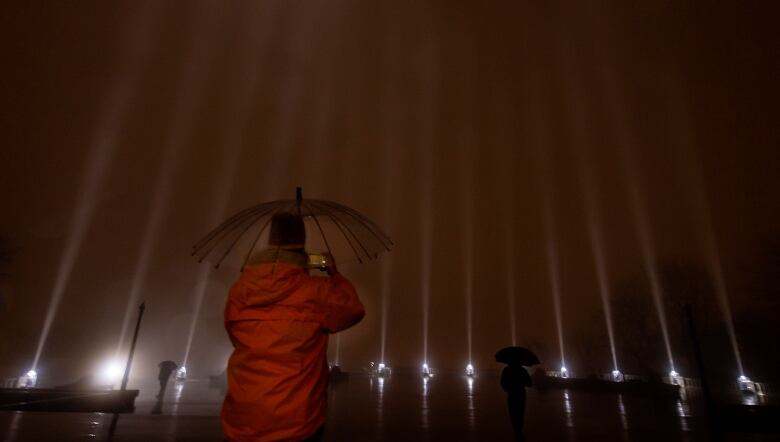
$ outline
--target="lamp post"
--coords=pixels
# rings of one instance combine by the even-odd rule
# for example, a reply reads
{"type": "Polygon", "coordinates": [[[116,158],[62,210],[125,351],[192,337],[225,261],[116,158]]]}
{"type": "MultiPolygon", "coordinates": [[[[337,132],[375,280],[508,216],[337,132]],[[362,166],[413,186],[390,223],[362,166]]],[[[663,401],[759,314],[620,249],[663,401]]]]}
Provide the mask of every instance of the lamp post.
{"type": "Polygon", "coordinates": [[[130,349],[127,362],[125,369],[124,374],[121,385],[121,391],[125,391],[128,381],[137,340],[141,322],[145,308],[145,303],[141,303],[139,307],[139,313],[130,349]]]}

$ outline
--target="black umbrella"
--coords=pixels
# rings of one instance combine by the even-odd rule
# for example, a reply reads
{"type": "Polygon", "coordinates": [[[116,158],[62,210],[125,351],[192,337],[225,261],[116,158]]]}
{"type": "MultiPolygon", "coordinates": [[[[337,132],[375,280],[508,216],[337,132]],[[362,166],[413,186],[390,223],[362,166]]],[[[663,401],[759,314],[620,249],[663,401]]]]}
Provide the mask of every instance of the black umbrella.
{"type": "Polygon", "coordinates": [[[260,204],[246,209],[229,218],[209,233],[194,246],[192,253],[200,262],[207,258],[218,267],[230,256],[237,255],[241,260],[238,264],[242,268],[257,249],[262,236],[267,233],[268,227],[274,214],[287,212],[302,215],[307,233],[307,250],[314,252],[326,251],[344,261],[349,261],[348,256],[354,257],[358,262],[375,259],[382,251],[389,251],[393,244],[389,237],[364,215],[353,209],[335,202],[315,199],[303,199],[300,186],[296,191],[296,199],[272,201],[260,204]]]}
{"type": "Polygon", "coordinates": [[[500,350],[494,355],[497,362],[512,365],[532,366],[540,364],[540,361],[536,355],[530,350],[524,347],[515,346],[507,347],[500,350]]]}
{"type": "Polygon", "coordinates": [[[172,371],[178,368],[178,366],[174,361],[168,360],[166,360],[159,363],[158,366],[160,369],[168,371],[172,371]]]}

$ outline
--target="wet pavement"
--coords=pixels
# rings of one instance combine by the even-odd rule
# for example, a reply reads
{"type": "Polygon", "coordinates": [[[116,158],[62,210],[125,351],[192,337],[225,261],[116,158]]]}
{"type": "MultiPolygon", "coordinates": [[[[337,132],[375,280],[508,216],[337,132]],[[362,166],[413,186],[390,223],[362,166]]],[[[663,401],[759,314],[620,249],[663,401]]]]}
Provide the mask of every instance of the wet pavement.
{"type": "MultiPolygon", "coordinates": [[[[497,376],[485,375],[474,379],[458,376],[438,376],[426,381],[416,376],[393,375],[385,380],[364,375],[352,375],[333,384],[330,393],[329,417],[325,441],[491,441],[512,440],[513,436],[505,406],[505,395],[500,389],[497,376]]],[[[113,414],[92,413],[0,412],[0,427],[3,431],[2,441],[79,441],[100,440],[129,441],[222,441],[219,413],[223,392],[210,388],[207,381],[193,380],[169,385],[164,401],[159,404],[154,397],[156,390],[154,384],[141,388],[135,413],[119,415],[112,428],[113,414]]],[[[657,402],[649,398],[610,394],[598,394],[561,390],[537,391],[532,388],[529,392],[526,419],[526,434],[529,441],[703,441],[711,439],[706,431],[698,400],[657,402]]],[[[721,441],[780,441],[779,435],[728,434],[721,441]]]]}

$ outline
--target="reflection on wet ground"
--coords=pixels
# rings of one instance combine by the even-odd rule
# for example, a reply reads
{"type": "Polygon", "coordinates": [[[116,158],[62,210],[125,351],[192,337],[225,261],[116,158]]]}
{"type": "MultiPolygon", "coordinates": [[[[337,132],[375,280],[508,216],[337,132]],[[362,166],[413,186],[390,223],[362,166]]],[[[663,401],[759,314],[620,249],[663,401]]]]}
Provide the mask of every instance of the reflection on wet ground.
{"type": "MultiPolygon", "coordinates": [[[[506,398],[499,385],[498,377],[487,375],[474,378],[455,376],[438,376],[424,379],[416,376],[394,375],[385,379],[353,374],[333,383],[329,399],[329,416],[325,441],[491,441],[512,440],[513,436],[506,408],[506,398]]],[[[537,391],[531,388],[528,395],[526,426],[527,439],[533,441],[698,441],[710,440],[701,417],[701,408],[696,400],[659,402],[648,398],[625,395],[587,393],[564,390],[537,391]]],[[[208,382],[194,380],[170,385],[162,402],[156,401],[154,383],[141,389],[135,413],[121,415],[117,418],[113,441],[221,441],[219,414],[223,392],[209,388],[208,382]]],[[[98,413],[0,412],[0,426],[3,442],[46,440],[68,441],[107,440],[114,415],[98,413]]],[[[776,435],[727,435],[725,441],[776,441],[776,435]]]]}

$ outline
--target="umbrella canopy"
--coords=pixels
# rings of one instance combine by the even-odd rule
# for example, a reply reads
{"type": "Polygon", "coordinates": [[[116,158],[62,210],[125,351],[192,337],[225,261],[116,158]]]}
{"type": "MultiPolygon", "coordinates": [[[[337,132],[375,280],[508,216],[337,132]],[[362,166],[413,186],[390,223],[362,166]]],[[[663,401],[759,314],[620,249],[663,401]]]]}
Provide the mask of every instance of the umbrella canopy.
{"type": "Polygon", "coordinates": [[[538,357],[530,350],[524,347],[512,346],[499,350],[495,355],[496,362],[512,365],[532,366],[540,364],[538,357]]]}
{"type": "Polygon", "coordinates": [[[381,252],[388,251],[393,244],[389,237],[373,222],[359,212],[346,206],[331,201],[303,198],[301,188],[297,188],[295,199],[271,201],[247,208],[229,218],[209,233],[194,246],[192,253],[200,262],[208,258],[217,268],[232,256],[238,256],[240,260],[237,264],[242,268],[254,253],[258,251],[266,243],[260,240],[267,236],[271,219],[276,214],[285,212],[299,214],[303,218],[307,236],[306,249],[311,252],[328,252],[339,261],[348,261],[353,258],[360,262],[376,259],[381,252]]]}

